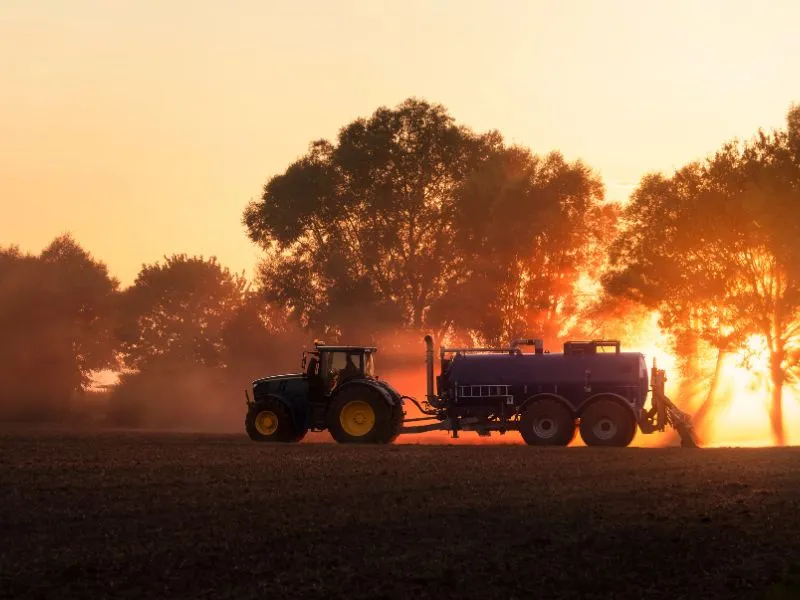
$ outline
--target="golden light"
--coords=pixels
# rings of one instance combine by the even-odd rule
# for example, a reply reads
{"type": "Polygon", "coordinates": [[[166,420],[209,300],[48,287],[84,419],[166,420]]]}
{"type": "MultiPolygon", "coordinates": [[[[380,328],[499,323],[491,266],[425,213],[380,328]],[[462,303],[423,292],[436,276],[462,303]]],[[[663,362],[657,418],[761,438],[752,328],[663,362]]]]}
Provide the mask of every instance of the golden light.
{"type": "MultiPolygon", "coordinates": [[[[770,396],[769,367],[769,355],[767,343],[763,336],[755,335],[749,337],[744,349],[726,357],[721,371],[720,386],[714,401],[716,406],[709,415],[704,434],[707,439],[705,445],[710,447],[731,446],[746,446],[753,447],[773,445],[768,413],[770,396]]],[[[792,435],[800,430],[800,411],[798,407],[796,390],[786,385],[783,392],[784,422],[788,443],[791,443],[792,435]]]]}
{"type": "MultiPolygon", "coordinates": [[[[724,355],[720,371],[718,386],[711,400],[711,407],[706,417],[697,429],[704,447],[738,446],[743,447],[765,447],[774,445],[769,418],[770,385],[769,376],[769,352],[765,337],[758,335],[751,335],[742,350],[724,355]]],[[[654,356],[660,368],[665,368],[668,376],[667,393],[676,404],[691,414],[695,413],[702,402],[706,400],[711,386],[710,378],[706,378],[694,385],[697,395],[690,398],[681,397],[680,390],[689,388],[681,378],[674,358],[664,344],[652,345],[636,348],[651,360],[654,356]]],[[[787,385],[783,391],[784,425],[788,444],[797,443],[800,432],[800,397],[795,389],[787,385]]],[[[633,445],[650,446],[669,444],[674,436],[656,435],[646,436],[639,433],[633,445]]],[[[658,339],[664,337],[656,325],[651,322],[642,326],[640,336],[646,339],[658,339]]],[[[706,364],[713,364],[715,357],[711,355],[704,357],[706,364]]]]}
{"type": "MultiPolygon", "coordinates": [[[[665,392],[675,401],[679,386],[676,361],[669,349],[669,340],[659,326],[658,322],[660,316],[658,312],[652,312],[636,326],[626,338],[621,340],[623,351],[641,352],[644,356],[649,370],[655,364],[658,368],[666,371],[667,376],[665,392]]],[[[679,443],[676,433],[669,429],[662,433],[645,434],[638,432],[632,442],[631,446],[650,447],[656,447],[668,445],[675,445],[679,443]]],[[[649,395],[646,407],[650,407],[649,395]]],[[[678,406],[686,407],[678,401],[678,406]]]]}

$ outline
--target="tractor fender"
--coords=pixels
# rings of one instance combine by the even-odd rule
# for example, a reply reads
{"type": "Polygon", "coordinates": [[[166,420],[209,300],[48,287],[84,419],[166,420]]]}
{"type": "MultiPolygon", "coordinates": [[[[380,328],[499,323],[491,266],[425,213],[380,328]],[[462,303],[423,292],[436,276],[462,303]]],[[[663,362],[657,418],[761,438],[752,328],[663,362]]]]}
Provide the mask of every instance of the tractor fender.
{"type": "Polygon", "coordinates": [[[554,393],[546,392],[542,392],[529,397],[522,402],[518,408],[518,412],[522,413],[528,405],[529,405],[544,399],[552,399],[562,404],[574,415],[575,413],[574,407],[562,396],[554,393]]]}
{"type": "Polygon", "coordinates": [[[394,392],[387,384],[383,385],[380,383],[366,379],[358,379],[349,381],[340,386],[336,391],[337,395],[342,389],[348,389],[352,387],[361,386],[369,387],[377,391],[388,405],[393,407],[394,406],[402,403],[398,394],[396,398],[394,392]]]}
{"type": "Polygon", "coordinates": [[[609,399],[625,407],[638,422],[638,416],[635,409],[626,398],[618,394],[611,392],[600,392],[589,397],[580,405],[578,413],[582,413],[593,403],[601,399],[609,399]]]}
{"type": "Polygon", "coordinates": [[[276,401],[286,407],[292,419],[293,424],[298,431],[302,431],[307,429],[307,415],[304,406],[305,398],[302,394],[291,399],[279,394],[270,393],[255,400],[254,405],[260,401],[268,399],[276,401]]]}
{"type": "Polygon", "coordinates": [[[402,406],[404,403],[403,396],[394,388],[387,382],[382,380],[376,380],[376,384],[384,388],[388,392],[391,397],[393,401],[390,405],[398,405],[402,406]]]}

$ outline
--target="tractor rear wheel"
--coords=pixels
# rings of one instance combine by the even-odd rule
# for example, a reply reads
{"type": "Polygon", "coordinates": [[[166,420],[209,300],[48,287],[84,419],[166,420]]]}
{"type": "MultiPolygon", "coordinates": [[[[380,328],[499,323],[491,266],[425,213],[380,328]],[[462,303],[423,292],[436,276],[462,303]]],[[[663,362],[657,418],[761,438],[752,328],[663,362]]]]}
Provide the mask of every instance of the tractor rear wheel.
{"type": "Polygon", "coordinates": [[[390,443],[399,435],[403,421],[402,407],[399,403],[394,406],[389,405],[378,390],[366,385],[351,385],[336,394],[327,413],[327,426],[333,438],[339,443],[382,444],[390,443]]]}
{"type": "Polygon", "coordinates": [[[306,430],[300,430],[296,427],[286,406],[278,400],[271,398],[255,402],[249,409],[245,419],[245,428],[250,438],[255,441],[282,442],[298,442],[305,436],[306,430]]]}
{"type": "Polygon", "coordinates": [[[587,446],[626,447],[632,442],[636,432],[636,423],[632,412],[616,401],[609,399],[601,399],[589,405],[580,416],[580,434],[587,446]]]}
{"type": "Polygon", "coordinates": [[[524,441],[529,445],[554,446],[566,446],[573,440],[576,432],[575,421],[570,411],[564,404],[553,398],[545,398],[532,402],[525,407],[519,422],[519,429],[524,441]]]}

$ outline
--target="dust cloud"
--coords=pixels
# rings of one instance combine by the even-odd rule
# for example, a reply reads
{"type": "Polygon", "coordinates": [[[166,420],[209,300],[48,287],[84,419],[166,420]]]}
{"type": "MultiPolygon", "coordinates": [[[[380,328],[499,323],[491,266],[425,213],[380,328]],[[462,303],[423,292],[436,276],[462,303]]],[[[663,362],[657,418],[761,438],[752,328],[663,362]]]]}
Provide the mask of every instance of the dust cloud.
{"type": "MultiPolygon", "coordinates": [[[[245,393],[254,379],[265,375],[300,372],[302,351],[314,347],[310,338],[306,345],[298,339],[277,356],[250,361],[246,368],[232,368],[174,365],[139,373],[105,374],[101,384],[79,393],[56,389],[59,381],[51,376],[13,382],[8,368],[4,370],[4,393],[0,399],[0,420],[79,428],[113,428],[186,432],[244,434],[245,393]]],[[[719,388],[717,402],[697,429],[704,446],[771,446],[767,414],[762,404],[754,401],[754,396],[768,397],[761,365],[752,365],[746,369],[731,362],[724,372],[726,380],[719,388]]],[[[426,393],[425,346],[420,333],[386,331],[372,339],[379,349],[376,358],[376,374],[403,394],[423,401],[426,393]]],[[[623,341],[623,349],[640,351],[668,370],[668,394],[686,411],[693,413],[707,394],[709,381],[696,378],[694,387],[687,386],[653,318],[641,320],[628,345],[623,341]],[[680,397],[689,388],[695,391],[690,397],[680,397]],[[648,344],[648,340],[661,340],[657,345],[648,344]]],[[[449,432],[435,431],[419,434],[404,434],[397,439],[397,444],[525,444],[517,431],[483,437],[469,431],[461,432],[457,440],[449,432]]],[[[673,446],[680,444],[676,433],[668,431],[649,435],[638,432],[631,446],[650,447],[673,446]]],[[[789,432],[800,430],[800,408],[788,402],[786,416],[789,432]]],[[[50,341],[39,331],[29,344],[52,344],[65,334],[55,330],[50,341]]],[[[305,442],[330,442],[331,438],[327,432],[307,435],[305,442]]],[[[406,402],[407,418],[423,417],[412,403],[406,402]]],[[[584,446],[577,434],[571,446],[584,446]]],[[[25,344],[19,344],[23,358],[29,350],[25,344]]],[[[8,357],[7,364],[20,364],[20,359],[8,357]]],[[[439,370],[437,346],[435,354],[435,372],[439,370]]],[[[787,390],[786,395],[796,399],[794,390],[787,390]]]]}

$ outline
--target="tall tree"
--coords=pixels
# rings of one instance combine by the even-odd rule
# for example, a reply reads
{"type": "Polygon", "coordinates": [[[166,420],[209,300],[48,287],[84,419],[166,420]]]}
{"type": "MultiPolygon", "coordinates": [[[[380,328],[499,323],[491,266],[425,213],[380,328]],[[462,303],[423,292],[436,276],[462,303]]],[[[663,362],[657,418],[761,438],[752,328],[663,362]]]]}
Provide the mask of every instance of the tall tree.
{"type": "Polygon", "coordinates": [[[213,367],[222,366],[224,357],[223,334],[226,322],[240,307],[244,301],[248,285],[243,276],[232,273],[217,262],[216,258],[191,257],[181,254],[165,258],[164,262],[143,266],[133,285],[123,292],[121,302],[121,348],[126,364],[129,368],[142,370],[158,362],[182,363],[213,367]]]}
{"type": "Polygon", "coordinates": [[[242,362],[242,345],[252,348],[251,336],[255,336],[250,317],[257,309],[249,304],[253,296],[243,276],[232,273],[214,258],[192,257],[182,254],[168,257],[162,262],[143,266],[133,285],[122,293],[120,304],[120,329],[121,351],[127,371],[123,373],[110,398],[110,419],[117,424],[130,426],[200,428],[230,427],[241,420],[239,389],[243,390],[253,374],[242,362]]]}
{"type": "Polygon", "coordinates": [[[750,335],[761,335],[768,343],[770,359],[771,397],[770,416],[775,442],[783,445],[782,391],[796,364],[799,340],[800,277],[798,266],[800,231],[795,216],[800,208],[800,154],[793,138],[799,109],[793,107],[788,116],[788,130],[759,135],[746,144],[729,143],[707,161],[686,166],[669,179],[656,174],[645,177],[626,212],[627,226],[612,250],[612,270],[605,282],[611,292],[626,294],[661,310],[665,327],[678,334],[687,329],[719,350],[718,368],[726,352],[743,347],[750,335]]]}
{"type": "Polygon", "coordinates": [[[0,250],[0,329],[3,333],[0,343],[0,384],[3,413],[9,418],[29,418],[44,420],[62,417],[69,409],[72,396],[85,390],[93,372],[115,366],[115,342],[113,334],[114,303],[118,282],[108,274],[106,266],[93,258],[68,234],[55,239],[37,256],[22,253],[16,248],[0,250]]]}
{"type": "Polygon", "coordinates": [[[598,178],[583,163],[567,163],[559,153],[539,157],[522,148],[507,148],[497,132],[480,135],[456,124],[443,107],[411,98],[394,109],[380,108],[368,119],[359,119],[340,130],[336,145],[323,140],[313,144],[308,154],[266,184],[261,201],[250,204],[243,217],[251,238],[267,250],[261,281],[271,298],[291,310],[299,322],[325,335],[372,338],[378,330],[430,328],[440,336],[458,329],[470,337],[499,341],[517,333],[552,329],[553,336],[574,305],[574,285],[597,243],[601,224],[613,221],[612,212],[600,206],[603,190],[598,178]]]}
{"type": "Polygon", "coordinates": [[[557,152],[540,157],[523,148],[512,147],[497,152],[471,175],[459,191],[453,229],[455,252],[461,267],[461,277],[455,285],[451,285],[433,308],[438,319],[489,343],[500,343],[532,332],[554,342],[571,324],[581,305],[576,287],[581,277],[603,260],[616,213],[612,205],[603,205],[603,184],[582,162],[569,163],[557,152]]]}
{"type": "Polygon", "coordinates": [[[502,143],[498,134],[478,135],[456,124],[443,107],[411,98],[394,109],[380,108],[368,119],[358,119],[341,130],[336,145],[326,141],[314,142],[309,153],[266,184],[262,200],[250,205],[243,216],[251,238],[268,250],[261,280],[273,299],[293,310],[302,324],[335,336],[345,330],[368,337],[369,331],[360,331],[359,324],[368,319],[372,328],[406,326],[418,328],[426,324],[430,305],[443,295],[460,273],[461,261],[454,247],[453,219],[458,188],[468,175],[502,143]]]}

